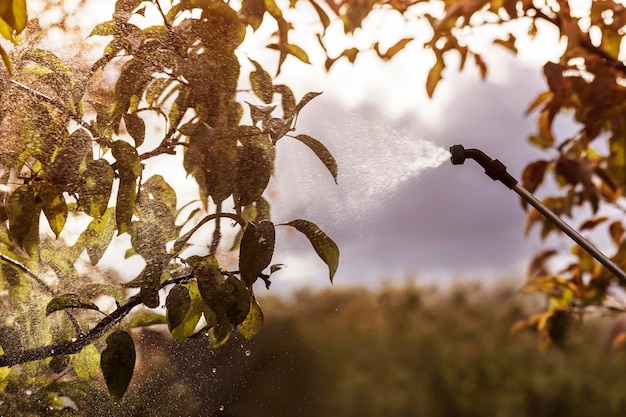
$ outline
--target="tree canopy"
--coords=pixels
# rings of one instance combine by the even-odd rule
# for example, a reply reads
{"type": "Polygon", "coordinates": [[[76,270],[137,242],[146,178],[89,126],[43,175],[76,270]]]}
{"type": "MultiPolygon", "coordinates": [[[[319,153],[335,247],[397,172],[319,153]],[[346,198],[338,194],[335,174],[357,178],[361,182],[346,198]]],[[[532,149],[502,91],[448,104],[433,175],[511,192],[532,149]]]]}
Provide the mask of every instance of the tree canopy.
{"type": "MultiPolygon", "coordinates": [[[[341,58],[353,62],[368,49],[384,60],[392,59],[410,43],[420,43],[437,58],[424,81],[427,94],[434,95],[453,54],[461,69],[470,62],[487,78],[489,66],[464,38],[468,32],[497,24],[501,29],[492,41],[516,53],[513,23],[526,24],[530,38],[546,23],[559,31],[565,45],[559,59],[544,65],[546,89],[527,109],[537,115],[537,133],[528,140],[545,151],[546,158],[530,163],[521,176],[525,187],[534,192],[551,176],[560,190],[543,201],[560,215],[570,215],[576,206],[589,208],[582,231],[605,225],[613,243],[615,263],[626,267],[622,192],[626,187],[626,148],[620,95],[624,93],[624,66],[620,53],[626,8],[612,0],[594,1],[583,14],[573,14],[568,1],[488,0],[405,1],[255,0],[228,3],[216,0],[117,0],[114,14],[94,27],[90,35],[108,40],[99,58],[85,66],[65,61],[39,43],[44,31],[33,18],[27,26],[25,0],[11,0],[0,5],[0,34],[9,41],[0,50],[6,69],[0,83],[1,158],[4,196],[0,212],[1,315],[0,362],[1,411],[8,414],[26,411],[48,415],[81,415],[80,400],[100,390],[94,381],[101,370],[110,397],[116,402],[123,396],[133,376],[136,356],[132,328],[163,323],[175,339],[205,338],[209,347],[221,346],[233,331],[252,338],[262,327],[263,314],[253,292],[256,281],[269,288],[271,275],[283,267],[272,263],[277,227],[291,227],[304,234],[328,269],[331,282],[338,266],[339,249],[318,226],[301,218],[276,226],[265,195],[281,140],[298,140],[308,147],[337,181],[338,164],[320,140],[296,132],[298,115],[319,93],[314,91],[296,99],[290,87],[275,81],[287,59],[311,62],[305,49],[289,38],[297,23],[290,12],[308,12],[319,22],[311,34],[325,53],[327,71],[341,58]],[[380,12],[398,13],[408,20],[420,19],[430,25],[430,34],[402,38],[386,49],[377,40],[367,48],[351,47],[335,55],[327,52],[334,39],[326,32],[330,25],[339,25],[347,37],[358,32],[369,15],[380,12]],[[130,282],[123,282],[97,267],[108,246],[121,235],[131,236],[125,257],[141,257],[143,267],[130,282]],[[175,189],[159,174],[144,178],[144,167],[152,165],[164,172],[177,163],[197,184],[197,198],[187,205],[179,205],[175,189]],[[241,44],[267,21],[277,29],[266,46],[276,58],[272,68],[238,52],[241,44]],[[552,128],[556,116],[569,114],[580,128],[573,136],[557,137],[552,128]],[[142,17],[149,13],[160,17],[147,23],[142,17]],[[24,398],[23,387],[37,387],[24,398]],[[153,311],[164,305],[165,315],[153,311]],[[616,209],[605,215],[604,207],[616,209]]],[[[544,264],[559,251],[547,250],[535,257],[527,289],[543,292],[551,300],[546,311],[517,324],[514,328],[533,327],[562,347],[569,324],[590,307],[605,306],[612,288],[626,286],[575,246],[571,266],[553,275],[544,264]]],[[[545,237],[555,229],[533,211],[528,212],[528,227],[539,224],[545,237]]]]}

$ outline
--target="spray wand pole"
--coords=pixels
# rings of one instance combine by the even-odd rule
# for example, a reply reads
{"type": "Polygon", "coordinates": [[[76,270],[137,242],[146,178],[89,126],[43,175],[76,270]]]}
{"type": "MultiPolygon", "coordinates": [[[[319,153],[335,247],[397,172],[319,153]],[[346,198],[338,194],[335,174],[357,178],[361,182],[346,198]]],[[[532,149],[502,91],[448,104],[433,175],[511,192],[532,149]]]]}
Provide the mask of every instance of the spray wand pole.
{"type": "Polygon", "coordinates": [[[585,238],[551,210],[537,199],[534,195],[518,183],[519,182],[506,171],[506,166],[496,159],[492,159],[481,151],[476,149],[466,149],[461,145],[454,145],[449,149],[452,155],[451,160],[453,165],[463,164],[466,158],[474,159],[484,168],[487,175],[494,180],[500,181],[513,190],[542,214],[611,272],[623,283],[626,283],[626,273],[585,238]]]}

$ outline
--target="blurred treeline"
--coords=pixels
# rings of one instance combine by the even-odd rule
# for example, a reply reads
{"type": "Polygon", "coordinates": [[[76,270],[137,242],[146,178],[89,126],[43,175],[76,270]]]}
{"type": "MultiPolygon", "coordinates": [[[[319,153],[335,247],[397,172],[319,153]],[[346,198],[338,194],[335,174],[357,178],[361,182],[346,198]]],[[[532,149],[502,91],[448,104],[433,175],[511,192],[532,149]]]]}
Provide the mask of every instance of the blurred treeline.
{"type": "Polygon", "coordinates": [[[202,340],[190,340],[180,344],[155,332],[145,332],[140,353],[142,370],[114,415],[151,416],[273,416],[348,416],[457,417],[626,416],[626,352],[613,350],[610,345],[613,334],[622,329],[626,319],[619,316],[587,319],[569,335],[565,349],[543,348],[541,338],[528,330],[511,336],[510,327],[519,319],[526,317],[533,306],[514,289],[502,288],[484,290],[477,286],[468,286],[444,292],[408,285],[402,288],[389,288],[376,291],[332,289],[322,293],[301,292],[289,300],[271,298],[262,300],[267,319],[262,333],[251,341],[233,340],[224,348],[211,352],[202,340]]]}

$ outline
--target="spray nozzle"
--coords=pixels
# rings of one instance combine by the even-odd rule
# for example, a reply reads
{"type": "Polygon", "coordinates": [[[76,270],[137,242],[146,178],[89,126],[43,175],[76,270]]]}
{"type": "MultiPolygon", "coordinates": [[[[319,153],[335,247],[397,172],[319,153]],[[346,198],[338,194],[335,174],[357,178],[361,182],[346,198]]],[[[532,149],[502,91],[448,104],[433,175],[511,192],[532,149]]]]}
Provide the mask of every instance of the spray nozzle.
{"type": "Polygon", "coordinates": [[[496,159],[492,159],[483,152],[477,149],[466,149],[461,145],[455,145],[450,147],[451,161],[453,165],[459,165],[464,163],[466,159],[473,159],[483,167],[487,175],[494,180],[498,180],[505,184],[508,188],[512,188],[517,184],[517,180],[506,171],[506,167],[503,163],[496,159]]]}

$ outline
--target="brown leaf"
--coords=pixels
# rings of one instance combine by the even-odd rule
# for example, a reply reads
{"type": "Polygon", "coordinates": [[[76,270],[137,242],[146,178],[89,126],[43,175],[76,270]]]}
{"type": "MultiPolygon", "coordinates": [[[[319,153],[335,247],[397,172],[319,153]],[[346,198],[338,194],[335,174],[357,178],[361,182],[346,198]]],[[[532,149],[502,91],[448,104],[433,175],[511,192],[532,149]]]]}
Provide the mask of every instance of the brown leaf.
{"type": "Polygon", "coordinates": [[[615,221],[609,225],[609,232],[613,241],[615,242],[615,244],[619,245],[624,234],[624,228],[621,222],[619,221],[615,221]]]}
{"type": "Polygon", "coordinates": [[[426,86],[427,93],[430,98],[432,98],[436,87],[442,77],[442,72],[445,66],[444,62],[442,58],[438,58],[437,60],[430,70],[427,77],[426,86]]]}
{"type": "Polygon", "coordinates": [[[583,223],[578,230],[582,231],[595,228],[598,225],[608,220],[608,217],[604,216],[602,216],[597,218],[588,220],[583,223]]]}
{"type": "Polygon", "coordinates": [[[529,192],[533,193],[537,188],[543,181],[546,170],[549,166],[549,162],[545,160],[537,160],[527,165],[522,174],[522,184],[529,192]]]}

